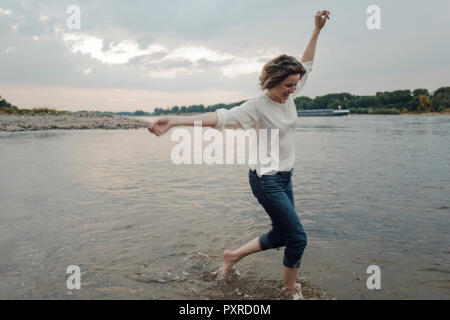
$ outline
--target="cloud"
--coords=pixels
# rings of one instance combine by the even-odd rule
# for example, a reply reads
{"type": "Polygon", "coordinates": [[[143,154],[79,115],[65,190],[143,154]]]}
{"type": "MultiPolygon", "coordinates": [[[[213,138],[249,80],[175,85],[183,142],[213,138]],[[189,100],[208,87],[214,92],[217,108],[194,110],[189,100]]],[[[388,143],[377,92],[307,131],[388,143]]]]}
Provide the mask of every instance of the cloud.
{"type": "Polygon", "coordinates": [[[43,14],[41,15],[40,15],[39,19],[40,21],[45,23],[46,22],[49,20],[49,17],[43,14]]]}
{"type": "Polygon", "coordinates": [[[163,59],[168,60],[174,60],[183,59],[188,60],[194,63],[198,62],[198,61],[203,59],[208,61],[217,62],[233,59],[234,57],[228,54],[218,52],[210,49],[203,46],[198,47],[192,46],[187,47],[181,47],[174,50],[163,59]]]}
{"type": "Polygon", "coordinates": [[[249,59],[237,59],[234,63],[221,67],[221,70],[224,75],[225,76],[231,79],[233,79],[241,75],[256,73],[261,71],[264,63],[261,63],[259,58],[251,58],[249,59]]]}
{"type": "Polygon", "coordinates": [[[67,33],[60,29],[55,29],[56,34],[60,34],[64,43],[71,52],[86,55],[104,64],[115,65],[130,65],[140,67],[144,74],[156,78],[173,78],[180,74],[198,74],[210,70],[218,70],[225,78],[233,79],[242,75],[261,72],[264,61],[280,53],[276,50],[266,50],[261,57],[261,51],[253,54],[250,58],[242,57],[219,50],[214,50],[204,45],[197,46],[191,45],[170,49],[162,45],[153,43],[144,48],[138,42],[131,40],[107,41],[99,37],[80,32],[74,33],[67,33]]]}
{"type": "Polygon", "coordinates": [[[127,40],[116,43],[112,42],[108,44],[108,50],[103,50],[103,46],[104,40],[100,38],[80,33],[65,33],[63,36],[63,40],[73,53],[81,52],[80,53],[89,55],[94,59],[98,60],[103,63],[110,64],[126,64],[132,59],[137,57],[149,55],[153,53],[162,51],[164,48],[157,45],[151,45],[144,49],[140,49],[137,43],[127,40]]]}
{"type": "Polygon", "coordinates": [[[10,52],[15,50],[16,48],[14,46],[10,46],[6,48],[5,51],[6,54],[10,53],[10,52]]]}
{"type": "MultiPolygon", "coordinates": [[[[167,98],[181,94],[217,91],[214,99],[224,102],[235,101],[242,97],[250,98],[261,93],[258,86],[258,78],[264,64],[279,54],[284,53],[300,57],[311,35],[317,3],[300,1],[244,0],[232,4],[225,0],[174,0],[170,2],[161,0],[125,2],[116,0],[78,1],[81,10],[82,30],[68,31],[66,10],[71,1],[1,0],[0,31],[2,38],[0,45],[0,85],[64,86],[68,88],[146,90],[163,93],[168,105],[174,101],[167,98]],[[236,96],[223,96],[223,91],[236,92],[236,96]]],[[[382,11],[382,31],[371,31],[366,28],[367,3],[356,1],[338,4],[327,0],[323,8],[331,7],[332,17],[319,38],[313,74],[301,94],[312,96],[342,91],[368,94],[399,87],[412,88],[420,86],[431,88],[449,84],[444,72],[450,64],[450,43],[444,41],[450,22],[444,14],[450,10],[450,2],[442,0],[430,2],[425,8],[417,0],[409,1],[407,7],[401,2],[381,0],[377,3],[382,11]]],[[[30,97],[30,101],[38,101],[43,97],[30,97]]],[[[205,103],[199,94],[198,103],[205,103]]],[[[48,90],[47,95],[56,94],[48,90]]]]}
{"type": "Polygon", "coordinates": [[[8,16],[12,16],[12,11],[9,9],[4,9],[0,8],[0,14],[3,15],[8,16]]]}
{"type": "Polygon", "coordinates": [[[88,75],[92,72],[92,68],[87,68],[82,71],[84,73],[82,74],[88,75]]]}

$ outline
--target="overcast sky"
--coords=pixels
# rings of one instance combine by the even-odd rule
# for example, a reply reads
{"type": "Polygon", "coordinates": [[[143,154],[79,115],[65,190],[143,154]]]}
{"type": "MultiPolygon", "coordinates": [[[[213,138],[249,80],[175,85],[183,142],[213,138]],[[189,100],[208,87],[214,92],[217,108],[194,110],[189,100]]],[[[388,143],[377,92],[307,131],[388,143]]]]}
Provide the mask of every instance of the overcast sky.
{"type": "Polygon", "coordinates": [[[133,111],[140,109],[151,112],[154,108],[179,105],[229,103],[251,98],[263,93],[258,86],[258,80],[263,64],[283,52],[300,58],[313,31],[315,11],[325,9],[331,10],[331,18],[320,35],[313,72],[302,92],[306,96],[313,97],[330,93],[345,92],[361,95],[400,89],[426,88],[431,90],[450,85],[450,0],[414,1],[357,0],[343,1],[245,0],[221,0],[73,1],[0,0],[0,95],[21,108],[46,107],[67,110],[133,111]],[[369,5],[377,5],[381,10],[381,30],[369,30],[365,23],[371,15],[366,12],[369,5]],[[66,11],[70,5],[79,6],[81,13],[81,30],[68,29],[67,22],[73,16],[66,11]]]}

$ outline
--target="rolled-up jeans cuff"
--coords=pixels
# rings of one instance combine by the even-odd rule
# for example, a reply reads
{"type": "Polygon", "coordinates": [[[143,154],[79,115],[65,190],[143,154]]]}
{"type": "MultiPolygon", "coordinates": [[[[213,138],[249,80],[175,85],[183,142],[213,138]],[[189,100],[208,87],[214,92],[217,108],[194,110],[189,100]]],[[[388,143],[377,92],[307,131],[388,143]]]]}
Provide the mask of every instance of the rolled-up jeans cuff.
{"type": "Polygon", "coordinates": [[[294,263],[287,261],[287,260],[285,257],[283,260],[283,265],[289,268],[293,268],[297,269],[299,268],[301,263],[301,259],[294,263]]]}
{"type": "Polygon", "coordinates": [[[289,268],[299,268],[301,263],[303,252],[299,252],[299,249],[297,249],[285,248],[283,263],[283,265],[289,268]]]}
{"type": "Polygon", "coordinates": [[[271,243],[268,237],[268,234],[263,234],[265,235],[260,236],[259,241],[260,246],[262,251],[267,250],[272,248],[271,243]]]}

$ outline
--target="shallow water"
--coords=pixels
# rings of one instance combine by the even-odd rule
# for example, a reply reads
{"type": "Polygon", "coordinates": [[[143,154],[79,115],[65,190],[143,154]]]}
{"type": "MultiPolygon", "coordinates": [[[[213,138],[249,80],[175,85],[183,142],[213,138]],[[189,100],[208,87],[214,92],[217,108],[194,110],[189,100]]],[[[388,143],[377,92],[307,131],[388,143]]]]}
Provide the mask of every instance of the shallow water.
{"type": "MultiPolygon", "coordinates": [[[[250,256],[240,262],[227,280],[217,280],[215,274],[220,266],[223,249],[238,247],[269,230],[270,220],[251,193],[245,165],[174,165],[169,158],[175,142],[170,141],[170,134],[157,139],[143,129],[133,130],[84,130],[13,133],[0,133],[0,299],[282,299],[282,250],[271,250],[250,256]],[[67,290],[68,265],[78,265],[81,269],[81,290],[67,290]]],[[[340,118],[301,118],[298,123],[297,158],[293,179],[296,208],[309,236],[299,278],[306,299],[450,299],[450,196],[450,116],[351,116],[340,118]],[[368,265],[378,265],[381,270],[381,290],[369,290],[366,285],[368,265]]]]}

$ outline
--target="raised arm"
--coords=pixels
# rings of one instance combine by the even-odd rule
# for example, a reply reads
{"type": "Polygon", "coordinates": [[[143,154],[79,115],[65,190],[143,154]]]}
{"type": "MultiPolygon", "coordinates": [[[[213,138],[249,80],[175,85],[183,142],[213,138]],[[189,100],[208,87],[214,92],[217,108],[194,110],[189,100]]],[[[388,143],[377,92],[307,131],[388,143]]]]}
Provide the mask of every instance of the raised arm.
{"type": "Polygon", "coordinates": [[[162,135],[170,129],[175,126],[194,126],[194,121],[202,121],[202,126],[213,127],[217,125],[218,121],[218,117],[216,112],[210,112],[202,114],[191,116],[180,116],[164,117],[158,120],[154,123],[149,126],[148,130],[158,136],[162,135]]]}
{"type": "Polygon", "coordinates": [[[318,11],[315,17],[315,27],[313,33],[305,51],[302,57],[301,62],[312,62],[314,59],[316,48],[318,37],[321,31],[325,24],[327,19],[329,19],[330,12],[326,10],[321,10],[323,11],[318,11]]]}

